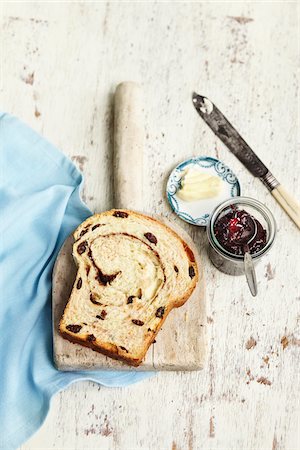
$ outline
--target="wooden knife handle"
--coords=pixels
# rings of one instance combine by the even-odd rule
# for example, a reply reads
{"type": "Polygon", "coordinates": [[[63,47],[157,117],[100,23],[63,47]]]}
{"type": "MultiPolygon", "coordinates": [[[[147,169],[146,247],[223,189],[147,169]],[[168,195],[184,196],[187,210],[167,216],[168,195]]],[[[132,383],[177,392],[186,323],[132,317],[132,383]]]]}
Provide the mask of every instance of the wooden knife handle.
{"type": "Polygon", "coordinates": [[[279,185],[271,191],[272,194],[277,201],[280,205],[286,212],[294,222],[300,230],[300,206],[298,202],[284,189],[282,185],[279,185]]]}
{"type": "Polygon", "coordinates": [[[115,94],[114,125],[114,206],[117,208],[135,209],[140,211],[143,210],[143,197],[142,193],[143,177],[143,155],[145,140],[145,133],[143,115],[143,107],[142,90],[139,84],[132,82],[123,82],[117,86],[115,94]]]}

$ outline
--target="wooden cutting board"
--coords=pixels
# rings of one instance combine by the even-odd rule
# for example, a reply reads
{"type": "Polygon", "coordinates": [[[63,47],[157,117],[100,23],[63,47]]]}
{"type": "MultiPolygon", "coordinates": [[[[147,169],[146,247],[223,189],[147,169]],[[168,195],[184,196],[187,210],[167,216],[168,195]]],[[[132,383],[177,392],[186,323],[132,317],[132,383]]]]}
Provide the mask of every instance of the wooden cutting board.
{"type": "Polygon", "coordinates": [[[194,244],[188,234],[180,230],[168,221],[164,220],[166,224],[178,232],[194,251],[200,272],[200,278],[196,288],[189,300],[181,307],[171,311],[156,339],[156,343],[151,346],[142,365],[137,368],[131,368],[120,361],[114,360],[81,345],[72,343],[62,338],[58,332],[59,321],[69,297],[76,275],[76,268],[72,255],[73,236],[69,237],[62,248],[53,271],[53,291],[52,295],[53,305],[53,325],[54,359],[57,368],[61,370],[94,370],[98,369],[133,370],[198,370],[203,368],[206,351],[206,333],[205,288],[202,265],[194,244]]]}
{"type": "MultiPolygon", "coordinates": [[[[196,288],[188,301],[181,307],[171,311],[156,339],[156,343],[152,344],[143,363],[137,368],[133,368],[119,361],[114,360],[81,345],[72,343],[62,338],[58,333],[59,322],[68,299],[76,276],[76,268],[72,255],[73,236],[69,237],[64,244],[57,259],[53,273],[53,288],[52,295],[54,360],[58,369],[63,370],[113,370],[198,370],[203,367],[206,353],[206,331],[205,290],[202,265],[198,250],[189,236],[182,228],[173,224],[159,216],[154,218],[164,222],[178,233],[188,244],[194,252],[199,268],[200,278],[196,288]]],[[[139,88],[131,83],[121,84],[118,90],[115,122],[117,126],[115,130],[115,194],[116,207],[142,210],[142,178],[143,128],[140,124],[141,120],[142,105],[139,88]]]]}

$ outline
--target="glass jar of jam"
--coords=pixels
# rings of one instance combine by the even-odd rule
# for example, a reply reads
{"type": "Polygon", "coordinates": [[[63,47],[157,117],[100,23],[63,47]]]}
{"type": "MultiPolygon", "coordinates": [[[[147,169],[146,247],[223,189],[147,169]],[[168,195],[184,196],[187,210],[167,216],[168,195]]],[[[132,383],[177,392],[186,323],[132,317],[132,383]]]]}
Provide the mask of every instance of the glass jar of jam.
{"type": "Polygon", "coordinates": [[[209,256],[213,264],[222,272],[232,275],[240,275],[244,274],[244,255],[246,251],[250,253],[255,265],[268,251],[271,247],[274,241],[276,230],[275,220],[269,209],[262,203],[254,199],[246,197],[236,197],[228,200],[220,204],[213,212],[207,227],[207,232],[209,243],[209,256]]]}

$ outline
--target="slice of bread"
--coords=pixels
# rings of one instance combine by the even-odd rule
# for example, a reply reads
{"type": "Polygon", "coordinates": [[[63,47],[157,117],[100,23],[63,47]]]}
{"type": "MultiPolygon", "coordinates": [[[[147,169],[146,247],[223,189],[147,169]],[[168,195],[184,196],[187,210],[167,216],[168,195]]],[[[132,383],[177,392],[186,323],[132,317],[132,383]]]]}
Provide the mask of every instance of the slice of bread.
{"type": "Polygon", "coordinates": [[[76,278],[72,291],[59,325],[60,334],[72,342],[81,344],[116,359],[120,359],[128,364],[136,366],[140,364],[167,316],[172,309],[183,305],[192,293],[198,280],[198,269],[193,252],[185,242],[171,229],[162,223],[148,216],[127,210],[113,210],[91,216],[77,228],[74,234],[73,256],[78,266],[76,278]]]}

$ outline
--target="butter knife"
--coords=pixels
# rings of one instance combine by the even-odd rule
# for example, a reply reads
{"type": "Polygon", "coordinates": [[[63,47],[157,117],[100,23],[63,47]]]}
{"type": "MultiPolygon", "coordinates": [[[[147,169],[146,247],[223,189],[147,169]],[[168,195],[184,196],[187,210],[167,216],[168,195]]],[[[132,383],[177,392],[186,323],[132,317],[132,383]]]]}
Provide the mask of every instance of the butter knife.
{"type": "Polygon", "coordinates": [[[298,227],[300,230],[300,205],[283,187],[270,171],[263,163],[231,124],[215,105],[206,97],[193,93],[192,99],[194,106],[198,113],[216,135],[256,178],[257,176],[266,186],[276,200],[298,227]]]}

